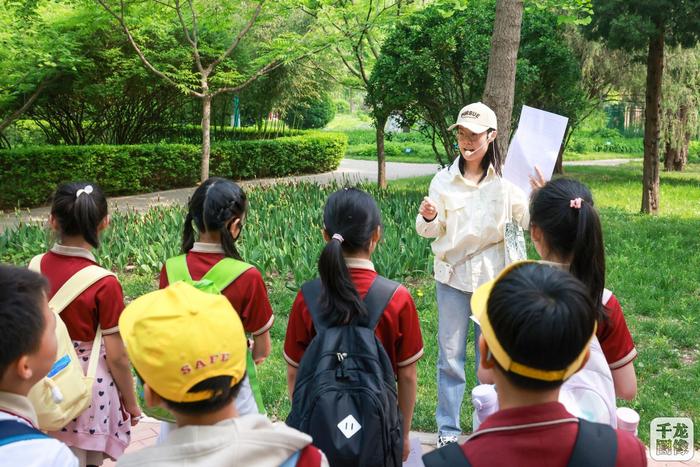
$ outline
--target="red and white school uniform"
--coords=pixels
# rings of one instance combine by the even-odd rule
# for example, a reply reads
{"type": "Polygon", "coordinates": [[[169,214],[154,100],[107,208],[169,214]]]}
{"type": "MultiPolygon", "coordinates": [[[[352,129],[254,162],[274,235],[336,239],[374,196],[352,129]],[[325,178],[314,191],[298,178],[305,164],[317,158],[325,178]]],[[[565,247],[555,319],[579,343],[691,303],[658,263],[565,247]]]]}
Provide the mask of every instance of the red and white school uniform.
{"type": "MultiPolygon", "coordinates": [[[[527,467],[567,466],[572,453],[578,431],[578,419],[571,414],[558,402],[547,403],[501,410],[488,417],[475,433],[460,447],[474,467],[495,465],[527,467]]],[[[617,440],[616,467],[635,467],[648,465],[644,446],[632,433],[616,430],[617,440]]]]}
{"type": "MultiPolygon", "coordinates": [[[[49,433],[54,437],[71,447],[101,453],[113,459],[120,457],[130,441],[130,416],[122,406],[120,395],[107,364],[103,341],[101,347],[93,391],[92,404],[79,416],[59,431],[49,433]]],[[[123,292],[119,281],[113,276],[106,276],[89,287],[61,312],[60,317],[65,323],[84,371],[87,370],[91,349],[98,325],[101,327],[103,336],[118,333],[118,320],[124,308],[123,292]]],[[[50,287],[49,299],[77,272],[88,266],[97,264],[93,254],[86,249],[56,244],[42,259],[40,264],[41,272],[48,280],[50,287]]]]}
{"type": "MultiPolygon", "coordinates": [[[[251,267],[241,275],[222,291],[239,315],[246,332],[256,336],[260,335],[270,330],[274,322],[274,317],[264,281],[260,272],[255,267],[251,267]]],[[[223,248],[219,245],[199,242],[195,242],[193,248],[186,254],[186,261],[189,272],[193,280],[199,280],[217,263],[225,257],[223,248]]],[[[160,289],[169,286],[165,268],[163,266],[160,277],[160,289]]]]}
{"type": "MultiPolygon", "coordinates": [[[[413,364],[422,357],[424,350],[419,320],[415,305],[409,291],[401,284],[389,302],[376,327],[375,334],[383,345],[391,361],[396,375],[399,368],[413,364]]],[[[311,316],[300,290],[291,308],[284,346],[284,357],[291,366],[298,367],[306,349],[316,334],[311,316]]],[[[377,274],[371,261],[346,257],[346,263],[353,282],[361,298],[367,294],[377,274]]]]}
{"type": "Polygon", "coordinates": [[[636,358],[638,354],[619,302],[613,293],[609,289],[604,289],[602,300],[604,308],[608,318],[598,323],[597,336],[606,359],[611,370],[615,370],[621,368],[630,363],[636,358]]]}

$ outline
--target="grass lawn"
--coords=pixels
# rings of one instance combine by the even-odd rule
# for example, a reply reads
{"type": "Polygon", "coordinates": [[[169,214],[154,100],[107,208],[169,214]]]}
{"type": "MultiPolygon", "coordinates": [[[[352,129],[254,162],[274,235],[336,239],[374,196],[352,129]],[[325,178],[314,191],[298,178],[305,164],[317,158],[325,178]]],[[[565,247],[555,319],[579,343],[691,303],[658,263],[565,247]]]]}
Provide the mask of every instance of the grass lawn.
{"type": "MultiPolygon", "coordinates": [[[[640,354],[635,362],[640,392],[632,403],[621,403],[637,410],[641,414],[640,437],[647,443],[650,419],[662,416],[688,416],[697,420],[700,415],[700,400],[697,396],[700,376],[700,164],[691,164],[685,173],[661,173],[661,213],[655,217],[638,214],[641,198],[641,163],[632,163],[619,167],[570,167],[566,174],[580,179],[591,187],[603,220],[608,261],[607,285],[619,298],[640,354]]],[[[251,209],[241,243],[242,256],[264,270],[276,319],[272,330],[273,348],[271,356],[259,369],[266,406],[272,416],[283,419],[289,411],[282,347],[288,314],[299,283],[315,275],[315,261],[322,245],[319,232],[322,206],[329,189],[303,185],[250,190],[251,209]]],[[[411,291],[419,311],[426,351],[419,363],[419,392],[413,428],[419,430],[435,432],[436,378],[435,374],[437,319],[429,242],[415,235],[413,223],[418,204],[426,192],[430,177],[394,181],[387,192],[381,194],[372,186],[367,187],[378,200],[384,217],[385,239],[373,258],[379,272],[402,281],[411,291]]],[[[116,213],[99,255],[99,260],[118,271],[129,300],[155,288],[158,263],[177,251],[182,213],[176,208],[160,208],[140,220],[116,213]]],[[[0,234],[0,261],[21,264],[48,245],[48,237],[37,226],[23,226],[16,230],[0,234]]],[[[462,412],[463,431],[471,430],[471,405],[467,396],[462,412]]],[[[469,387],[474,383],[470,342],[467,369],[469,387]]]]}

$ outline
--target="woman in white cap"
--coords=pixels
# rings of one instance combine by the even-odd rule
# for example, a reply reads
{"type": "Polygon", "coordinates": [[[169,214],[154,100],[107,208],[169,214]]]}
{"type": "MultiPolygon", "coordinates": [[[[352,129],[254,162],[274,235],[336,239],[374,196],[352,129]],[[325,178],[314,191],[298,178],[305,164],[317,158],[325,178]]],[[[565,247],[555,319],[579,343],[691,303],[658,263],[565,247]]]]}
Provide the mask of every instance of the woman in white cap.
{"type": "MultiPolygon", "coordinates": [[[[455,123],[448,129],[456,131],[459,155],[451,165],[437,173],[430,184],[429,195],[422,201],[416,221],[416,230],[420,236],[435,239],[432,243],[438,312],[438,404],[436,414],[438,429],[438,447],[456,441],[460,432],[460,411],[466,384],[465,373],[466,347],[469,325],[471,293],[480,285],[494,278],[505,267],[504,228],[510,214],[515,222],[527,229],[529,220],[527,199],[521,189],[501,177],[503,160],[495,143],[497,132],[496,114],[482,102],[469,104],[461,110],[455,123]]],[[[479,330],[475,324],[475,371],[479,360],[478,342],[479,330]]]]}

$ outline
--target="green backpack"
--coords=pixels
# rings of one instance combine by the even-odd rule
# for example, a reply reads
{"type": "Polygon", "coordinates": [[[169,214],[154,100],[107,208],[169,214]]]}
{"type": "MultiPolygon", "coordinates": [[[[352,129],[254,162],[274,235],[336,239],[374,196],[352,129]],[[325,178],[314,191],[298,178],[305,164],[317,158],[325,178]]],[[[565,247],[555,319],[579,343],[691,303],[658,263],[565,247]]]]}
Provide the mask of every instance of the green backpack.
{"type": "MultiPolygon", "coordinates": [[[[186,261],[186,254],[167,259],[165,266],[169,285],[182,280],[207,293],[219,294],[242,274],[253,266],[249,264],[232,258],[224,258],[216,264],[198,281],[194,281],[189,272],[186,261]]],[[[137,377],[137,393],[140,407],[146,415],[167,422],[175,423],[175,418],[170,412],[160,407],[147,407],[144,400],[142,381],[137,377]]],[[[247,351],[247,359],[246,370],[249,381],[258,410],[262,414],[266,413],[264,407],[251,350],[247,351]]]]}

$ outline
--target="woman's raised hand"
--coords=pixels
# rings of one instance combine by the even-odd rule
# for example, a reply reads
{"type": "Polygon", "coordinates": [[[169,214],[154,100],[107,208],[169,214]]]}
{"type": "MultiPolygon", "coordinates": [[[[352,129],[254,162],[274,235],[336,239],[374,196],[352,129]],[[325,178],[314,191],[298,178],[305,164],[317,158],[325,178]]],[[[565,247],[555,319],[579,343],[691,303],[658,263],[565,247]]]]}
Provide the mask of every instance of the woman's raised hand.
{"type": "Polygon", "coordinates": [[[437,206],[430,198],[426,196],[421,203],[419,210],[419,214],[427,221],[433,221],[437,215],[437,206]]]}
{"type": "Polygon", "coordinates": [[[537,176],[529,175],[529,182],[533,192],[543,187],[547,182],[541,170],[536,164],[534,168],[537,176]]]}

